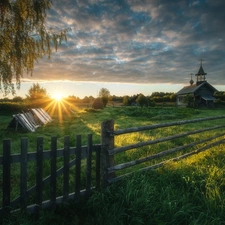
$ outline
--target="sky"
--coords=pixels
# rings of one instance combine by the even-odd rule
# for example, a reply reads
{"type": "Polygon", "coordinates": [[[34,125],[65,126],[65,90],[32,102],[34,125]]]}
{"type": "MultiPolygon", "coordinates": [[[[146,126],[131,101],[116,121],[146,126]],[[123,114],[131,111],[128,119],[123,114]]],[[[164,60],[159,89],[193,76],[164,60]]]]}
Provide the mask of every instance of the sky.
{"type": "Polygon", "coordinates": [[[99,90],[104,87],[108,89],[112,95],[122,96],[142,93],[149,96],[153,92],[177,92],[184,86],[188,85],[193,73],[193,81],[197,81],[195,75],[198,71],[200,66],[200,59],[203,59],[203,69],[207,73],[206,80],[220,91],[225,91],[225,31],[224,27],[225,21],[225,0],[98,0],[52,0],[52,8],[47,14],[46,26],[57,30],[71,27],[71,31],[67,35],[67,42],[63,42],[56,52],[52,54],[51,59],[40,59],[35,65],[32,77],[24,75],[21,85],[21,89],[17,92],[17,96],[24,96],[33,83],[39,83],[51,96],[58,92],[65,96],[72,95],[82,97],[91,95],[97,97],[99,90]]]}

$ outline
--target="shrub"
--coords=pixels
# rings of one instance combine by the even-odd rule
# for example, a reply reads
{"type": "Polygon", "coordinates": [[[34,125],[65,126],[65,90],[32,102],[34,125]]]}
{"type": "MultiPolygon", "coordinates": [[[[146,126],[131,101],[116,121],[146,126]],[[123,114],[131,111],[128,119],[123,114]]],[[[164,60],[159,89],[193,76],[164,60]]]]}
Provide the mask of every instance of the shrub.
{"type": "Polygon", "coordinates": [[[103,109],[104,107],[104,106],[103,102],[101,98],[97,98],[93,101],[92,106],[92,108],[95,109],[103,109]]]}
{"type": "Polygon", "coordinates": [[[0,103],[0,109],[1,113],[11,114],[16,113],[22,113],[20,112],[25,111],[27,110],[27,106],[26,105],[22,103],[12,102],[4,102],[0,103]]]}

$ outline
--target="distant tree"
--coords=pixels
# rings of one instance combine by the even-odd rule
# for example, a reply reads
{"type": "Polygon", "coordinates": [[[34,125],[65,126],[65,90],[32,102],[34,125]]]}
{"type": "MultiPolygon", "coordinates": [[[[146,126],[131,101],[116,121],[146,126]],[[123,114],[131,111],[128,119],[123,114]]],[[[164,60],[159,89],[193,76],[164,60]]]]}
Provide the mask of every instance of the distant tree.
{"type": "Polygon", "coordinates": [[[147,97],[148,101],[148,106],[151,107],[155,107],[156,105],[155,101],[149,96],[147,97]]]}
{"type": "Polygon", "coordinates": [[[87,96],[85,96],[82,100],[83,103],[89,103],[90,101],[89,97],[87,96]]]}
{"type": "Polygon", "coordinates": [[[122,103],[123,101],[123,97],[114,95],[113,95],[111,96],[110,97],[110,101],[117,102],[118,102],[122,103]]]}
{"type": "Polygon", "coordinates": [[[103,109],[104,107],[104,106],[103,102],[101,98],[98,98],[94,99],[94,100],[92,104],[92,108],[95,109],[103,109]]]}
{"type": "Polygon", "coordinates": [[[170,101],[172,102],[176,102],[176,96],[173,92],[171,95],[170,93],[170,101]]]}
{"type": "Polygon", "coordinates": [[[89,96],[89,102],[93,102],[93,100],[96,99],[92,96],[89,96]]]}
{"type": "Polygon", "coordinates": [[[4,90],[5,94],[9,94],[10,93],[15,94],[15,90],[13,80],[15,80],[18,89],[20,86],[20,81],[23,73],[32,74],[35,60],[36,61],[44,56],[50,57],[51,53],[51,44],[54,44],[55,50],[57,50],[57,46],[64,40],[66,41],[66,34],[70,29],[66,29],[56,32],[52,29],[47,30],[45,26],[46,12],[51,6],[51,0],[1,0],[0,3],[0,89],[4,90]]]}
{"type": "Polygon", "coordinates": [[[37,83],[36,84],[32,84],[34,85],[28,90],[28,95],[26,95],[27,99],[31,100],[35,100],[40,99],[49,98],[49,95],[48,97],[46,89],[42,87],[37,83]]]}
{"type": "Polygon", "coordinates": [[[68,96],[66,99],[68,102],[73,103],[81,101],[80,100],[80,98],[73,95],[72,96],[68,96]]]}
{"type": "Polygon", "coordinates": [[[174,93],[166,92],[153,92],[150,97],[152,100],[159,103],[160,102],[174,102],[176,101],[176,97],[174,93]]]}
{"type": "Polygon", "coordinates": [[[223,101],[225,101],[225,92],[221,91],[216,92],[214,93],[214,97],[218,100],[223,101]]]}
{"type": "Polygon", "coordinates": [[[19,96],[15,96],[12,100],[14,102],[23,102],[23,98],[19,96]]]}
{"type": "Polygon", "coordinates": [[[104,105],[105,108],[109,100],[110,94],[109,90],[106,88],[101,88],[99,92],[98,97],[101,98],[104,105]]]}
{"type": "Polygon", "coordinates": [[[139,106],[144,107],[142,106],[147,106],[148,105],[148,101],[147,97],[142,94],[139,94],[139,95],[136,101],[137,102],[139,106]]]}
{"type": "Polygon", "coordinates": [[[129,96],[124,96],[123,99],[123,104],[124,106],[128,106],[129,104],[129,96]]]}
{"type": "Polygon", "coordinates": [[[5,98],[1,99],[2,102],[7,102],[12,100],[7,97],[3,97],[5,98]]]}

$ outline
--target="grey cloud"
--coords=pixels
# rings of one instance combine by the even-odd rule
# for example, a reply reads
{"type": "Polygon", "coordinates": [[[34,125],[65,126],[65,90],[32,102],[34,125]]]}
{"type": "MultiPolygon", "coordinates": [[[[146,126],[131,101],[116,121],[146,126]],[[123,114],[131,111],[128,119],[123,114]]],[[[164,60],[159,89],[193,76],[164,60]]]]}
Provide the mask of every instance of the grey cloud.
{"type": "Polygon", "coordinates": [[[223,10],[225,6],[225,2],[217,0],[192,0],[188,1],[184,0],[176,0],[172,1],[164,0],[157,1],[149,0],[142,0],[138,1],[128,0],[119,0],[115,1],[107,0],[83,0],[78,1],[68,0],[64,1],[54,0],[52,9],[50,10],[47,24],[57,29],[62,28],[71,27],[72,31],[68,33],[68,42],[60,46],[57,53],[53,53],[51,61],[40,61],[36,66],[34,73],[35,78],[48,79],[64,79],[78,81],[120,82],[147,83],[184,83],[188,81],[185,78],[191,73],[197,73],[199,66],[199,59],[204,58],[203,66],[208,75],[208,80],[212,79],[213,84],[220,84],[224,78],[225,54],[225,32],[223,28],[225,17],[223,10]]]}

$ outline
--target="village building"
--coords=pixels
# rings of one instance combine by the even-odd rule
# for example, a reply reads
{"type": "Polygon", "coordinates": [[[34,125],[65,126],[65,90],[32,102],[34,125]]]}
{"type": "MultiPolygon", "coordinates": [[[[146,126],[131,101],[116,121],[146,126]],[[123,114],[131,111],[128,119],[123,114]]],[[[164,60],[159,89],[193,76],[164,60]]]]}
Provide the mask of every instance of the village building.
{"type": "Polygon", "coordinates": [[[192,79],[192,73],[191,76],[190,85],[184,87],[179,91],[176,94],[176,105],[179,106],[196,107],[194,108],[205,107],[209,107],[209,108],[214,106],[214,101],[217,99],[214,97],[214,93],[218,90],[217,89],[207,82],[205,77],[208,73],[205,73],[203,68],[202,65],[202,59],[201,61],[199,70],[197,74],[195,74],[196,78],[196,82],[194,85],[194,81],[192,79]]]}

